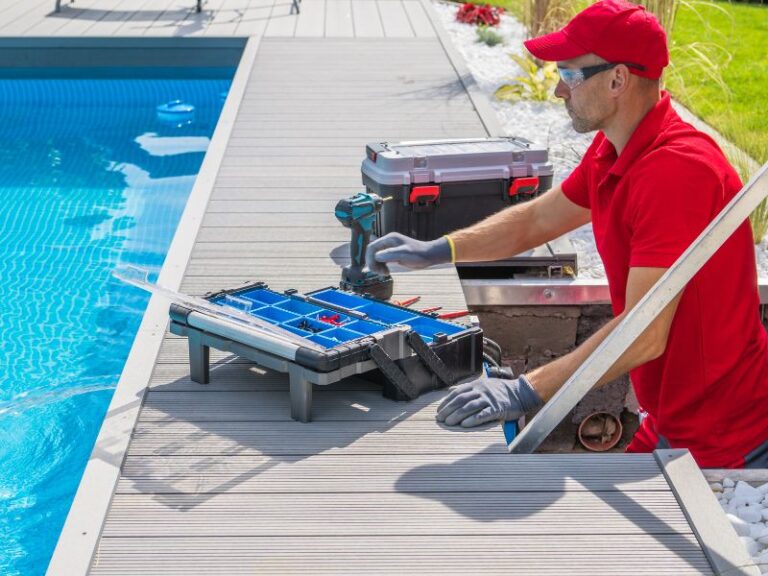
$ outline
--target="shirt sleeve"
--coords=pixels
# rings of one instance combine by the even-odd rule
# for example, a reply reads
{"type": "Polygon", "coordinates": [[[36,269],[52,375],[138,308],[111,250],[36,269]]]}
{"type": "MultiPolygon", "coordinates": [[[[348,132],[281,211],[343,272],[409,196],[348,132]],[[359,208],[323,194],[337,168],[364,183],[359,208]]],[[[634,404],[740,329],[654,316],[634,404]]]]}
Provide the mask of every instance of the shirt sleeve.
{"type": "Polygon", "coordinates": [[[583,157],[580,163],[562,183],[561,187],[564,194],[570,201],[584,208],[590,209],[591,205],[589,190],[589,177],[588,172],[589,168],[594,162],[595,152],[604,139],[604,136],[599,132],[593,140],[583,157]]]}
{"type": "Polygon", "coordinates": [[[700,161],[673,154],[665,153],[647,157],[642,168],[636,171],[630,184],[630,194],[625,215],[630,231],[630,267],[655,267],[666,268],[672,265],[712,220],[725,203],[725,193],[723,183],[712,168],[700,161]]]}
{"type": "Polygon", "coordinates": [[[561,184],[563,194],[572,202],[584,208],[590,209],[590,204],[588,186],[588,180],[585,173],[586,169],[584,159],[561,184]]]}

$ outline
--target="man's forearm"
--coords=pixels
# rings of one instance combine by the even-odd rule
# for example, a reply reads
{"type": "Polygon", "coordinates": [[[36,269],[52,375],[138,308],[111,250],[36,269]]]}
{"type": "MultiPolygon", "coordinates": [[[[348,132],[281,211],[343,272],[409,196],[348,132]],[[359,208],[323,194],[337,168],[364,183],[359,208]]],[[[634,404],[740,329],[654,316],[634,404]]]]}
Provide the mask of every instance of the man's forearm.
{"type": "Polygon", "coordinates": [[[509,258],[541,244],[532,238],[535,207],[536,200],[512,206],[492,215],[472,226],[450,234],[456,249],[456,262],[494,261],[509,258]]]}
{"type": "MultiPolygon", "coordinates": [[[[625,315],[621,315],[611,320],[577,348],[568,354],[534,370],[526,375],[534,388],[544,401],[548,401],[562,386],[567,380],[603,341],[622,320],[625,315]]],[[[632,369],[653,359],[658,356],[658,348],[650,338],[641,335],[595,385],[599,387],[628,372],[632,369]]]]}
{"type": "Polygon", "coordinates": [[[455,247],[456,262],[494,261],[511,257],[538,246],[555,238],[588,222],[590,218],[590,211],[570,201],[563,192],[561,186],[557,185],[535,199],[512,206],[485,219],[475,225],[453,233],[449,235],[455,247]]]}

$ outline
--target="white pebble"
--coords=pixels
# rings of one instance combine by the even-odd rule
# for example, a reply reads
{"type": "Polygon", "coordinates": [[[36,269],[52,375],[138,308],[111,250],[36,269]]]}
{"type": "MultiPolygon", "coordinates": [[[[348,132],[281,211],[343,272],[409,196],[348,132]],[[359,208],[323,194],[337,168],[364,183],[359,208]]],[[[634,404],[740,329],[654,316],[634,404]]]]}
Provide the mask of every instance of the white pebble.
{"type": "Polygon", "coordinates": [[[753,558],[754,561],[759,564],[768,564],[768,551],[763,551],[763,552],[753,558]]]}
{"type": "Polygon", "coordinates": [[[757,538],[756,538],[759,543],[763,545],[768,545],[768,528],[766,528],[762,533],[758,534],[757,538]]]}
{"type": "Polygon", "coordinates": [[[736,485],[735,484],[730,478],[726,477],[723,481],[722,483],[725,489],[726,488],[732,488],[736,485]]]}
{"type": "Polygon", "coordinates": [[[757,523],[750,524],[750,532],[749,536],[758,541],[762,537],[765,530],[765,526],[761,523],[757,522],[757,523]]]}
{"type": "Polygon", "coordinates": [[[740,539],[744,544],[747,551],[750,556],[754,556],[758,552],[760,548],[758,544],[755,540],[750,537],[746,536],[740,536],[740,539]]]}
{"type": "Polygon", "coordinates": [[[736,495],[729,501],[729,505],[735,508],[739,508],[748,504],[749,502],[748,500],[740,496],[736,495]]]}
{"type": "Polygon", "coordinates": [[[746,522],[751,523],[758,522],[762,519],[761,510],[748,506],[740,506],[736,511],[737,516],[744,520],[746,522]]]}
{"type": "Polygon", "coordinates": [[[764,494],[768,494],[768,482],[767,482],[756,488],[760,491],[760,492],[764,494]]]}
{"type": "Polygon", "coordinates": [[[715,482],[710,485],[712,491],[715,492],[721,493],[723,489],[723,485],[719,482],[715,482]]]}
{"type": "Polygon", "coordinates": [[[764,494],[758,489],[753,487],[746,482],[740,481],[736,484],[735,491],[735,496],[743,499],[748,502],[759,502],[764,498],[764,494]]]}
{"type": "Polygon", "coordinates": [[[738,517],[731,514],[727,514],[727,518],[730,522],[734,528],[737,534],[742,537],[749,536],[750,532],[749,525],[745,521],[738,517]]]}
{"type": "Polygon", "coordinates": [[[768,521],[768,509],[762,509],[761,512],[762,520],[767,521],[768,521]]]}
{"type": "Polygon", "coordinates": [[[727,499],[731,499],[733,497],[734,493],[734,489],[732,488],[724,488],[723,492],[723,496],[727,499]]]}
{"type": "Polygon", "coordinates": [[[759,567],[761,574],[761,575],[766,574],[768,574],[768,564],[760,564],[759,567]]]}

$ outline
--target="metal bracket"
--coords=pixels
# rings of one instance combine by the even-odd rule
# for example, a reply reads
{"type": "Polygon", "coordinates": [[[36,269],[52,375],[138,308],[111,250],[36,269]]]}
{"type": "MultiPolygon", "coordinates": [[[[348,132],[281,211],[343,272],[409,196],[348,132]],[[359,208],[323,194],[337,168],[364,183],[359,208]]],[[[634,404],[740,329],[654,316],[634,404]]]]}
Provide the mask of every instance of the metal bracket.
{"type": "Polygon", "coordinates": [[[379,344],[375,344],[370,347],[371,357],[375,363],[386,377],[404,396],[410,400],[414,399],[419,396],[414,390],[412,384],[407,376],[397,365],[379,344]]]}
{"type": "Polygon", "coordinates": [[[408,343],[414,351],[429,369],[441,381],[447,386],[451,386],[454,382],[454,377],[442,360],[424,341],[419,334],[414,331],[410,331],[407,336],[408,343]]]}

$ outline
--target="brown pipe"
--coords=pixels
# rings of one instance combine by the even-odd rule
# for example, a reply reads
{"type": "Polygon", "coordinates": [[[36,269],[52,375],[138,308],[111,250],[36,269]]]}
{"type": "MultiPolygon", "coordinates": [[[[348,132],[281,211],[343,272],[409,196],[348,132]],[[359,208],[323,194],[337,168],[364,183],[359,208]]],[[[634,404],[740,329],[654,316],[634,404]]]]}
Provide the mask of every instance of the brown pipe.
{"type": "Polygon", "coordinates": [[[619,419],[611,413],[603,412],[595,412],[586,417],[579,426],[577,436],[580,443],[588,450],[598,452],[607,451],[614,447],[620,440],[623,432],[623,427],[619,419]]]}

